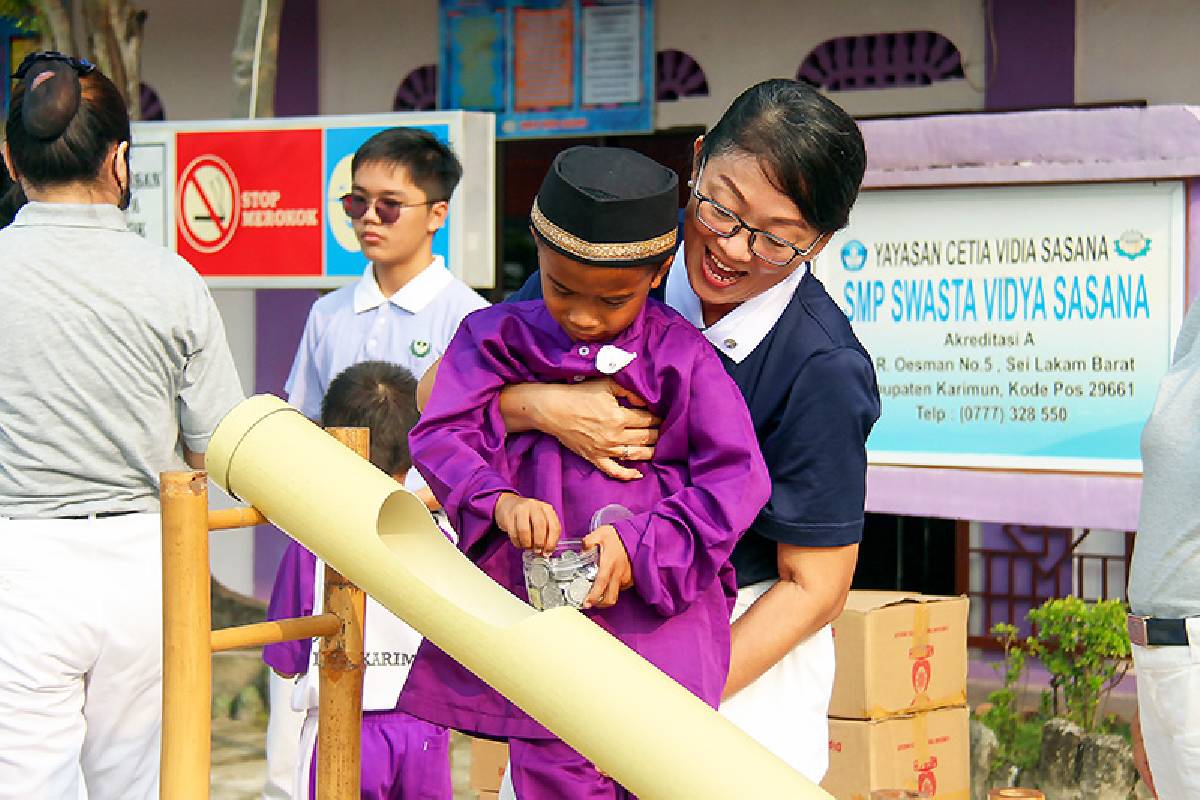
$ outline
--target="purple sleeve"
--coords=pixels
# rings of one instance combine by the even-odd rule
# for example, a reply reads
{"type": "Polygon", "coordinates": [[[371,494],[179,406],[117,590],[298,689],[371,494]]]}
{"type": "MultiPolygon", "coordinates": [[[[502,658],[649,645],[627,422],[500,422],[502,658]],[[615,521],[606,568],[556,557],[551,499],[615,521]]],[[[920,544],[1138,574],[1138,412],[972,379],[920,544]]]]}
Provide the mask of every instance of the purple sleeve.
{"type": "Polygon", "coordinates": [[[442,506],[459,538],[458,547],[466,552],[492,530],[495,502],[502,492],[516,492],[508,475],[504,450],[506,431],[500,411],[499,393],[515,370],[500,331],[487,332],[487,325],[480,325],[480,316],[493,314],[499,306],[469,315],[459,327],[442,360],[433,392],[409,438],[412,461],[442,506]]]}
{"type": "Polygon", "coordinates": [[[688,481],[685,487],[659,501],[651,511],[614,523],[633,565],[634,590],[664,617],[682,613],[717,577],[728,560],[739,537],[748,529],[770,496],[770,480],[743,397],[706,341],[693,363],[687,389],[687,410],[674,424],[687,426],[688,481]]]}
{"type": "MultiPolygon", "coordinates": [[[[295,541],[289,541],[278,568],[267,611],[267,620],[273,620],[307,616],[313,614],[316,556],[295,541]]],[[[311,657],[312,639],[266,644],[263,649],[263,660],[272,668],[283,674],[293,675],[307,672],[311,657]]]]}

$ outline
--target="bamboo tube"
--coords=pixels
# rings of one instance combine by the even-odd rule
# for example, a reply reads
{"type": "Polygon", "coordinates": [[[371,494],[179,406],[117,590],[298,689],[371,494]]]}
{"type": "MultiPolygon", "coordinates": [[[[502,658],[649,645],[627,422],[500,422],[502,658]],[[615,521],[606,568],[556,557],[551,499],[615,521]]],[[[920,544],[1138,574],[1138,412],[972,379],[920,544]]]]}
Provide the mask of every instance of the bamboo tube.
{"type": "Polygon", "coordinates": [[[202,471],[161,473],[163,612],[163,704],[160,797],[172,800],[206,800],[209,796],[211,748],[211,657],[208,632],[211,626],[207,513],[207,474],[202,471]]]}
{"type": "Polygon", "coordinates": [[[333,636],[339,633],[342,627],[341,617],[329,612],[320,615],[276,620],[260,623],[250,624],[211,631],[211,649],[213,653],[224,651],[321,636],[333,636]]]}
{"type": "Polygon", "coordinates": [[[249,527],[262,524],[268,524],[268,520],[258,509],[251,507],[236,507],[232,508],[215,510],[208,512],[208,529],[214,531],[249,527]]]}
{"type": "MultiPolygon", "coordinates": [[[[338,615],[342,622],[339,633],[321,638],[319,672],[319,712],[317,756],[317,797],[321,800],[355,800],[360,797],[362,705],[363,683],[365,669],[364,642],[365,593],[327,564],[324,579],[324,611],[338,615]]],[[[365,428],[329,428],[328,433],[365,459],[369,458],[369,431],[365,428]]]]}

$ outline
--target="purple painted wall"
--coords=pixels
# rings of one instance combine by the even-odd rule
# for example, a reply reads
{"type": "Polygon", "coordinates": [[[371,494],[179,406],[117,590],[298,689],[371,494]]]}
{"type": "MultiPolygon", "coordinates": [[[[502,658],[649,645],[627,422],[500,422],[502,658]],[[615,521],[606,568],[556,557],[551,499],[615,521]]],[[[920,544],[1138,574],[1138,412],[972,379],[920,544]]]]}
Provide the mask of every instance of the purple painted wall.
{"type": "MultiPolygon", "coordinates": [[[[256,365],[255,392],[283,396],[285,383],[311,306],[321,293],[316,290],[260,290],[255,293],[255,361],[256,365]]],[[[255,596],[264,599],[269,597],[280,558],[287,541],[286,536],[273,526],[263,525],[255,528],[253,581],[255,596]]]]}
{"type": "Polygon", "coordinates": [[[317,0],[288,0],[283,5],[280,23],[280,37],[277,66],[275,105],[276,116],[315,115],[319,113],[319,33],[317,0]]]}
{"type": "Polygon", "coordinates": [[[985,9],[987,30],[985,34],[986,80],[985,107],[989,110],[1011,110],[1074,105],[1076,6],[1075,0],[986,0],[985,9]]]}

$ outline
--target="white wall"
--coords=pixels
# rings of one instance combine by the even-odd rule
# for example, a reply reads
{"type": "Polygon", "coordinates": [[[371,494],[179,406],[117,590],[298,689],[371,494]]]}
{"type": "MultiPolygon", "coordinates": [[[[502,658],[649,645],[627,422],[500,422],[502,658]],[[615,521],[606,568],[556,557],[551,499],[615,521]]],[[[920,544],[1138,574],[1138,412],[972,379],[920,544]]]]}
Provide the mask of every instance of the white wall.
{"type": "Polygon", "coordinates": [[[979,109],[983,107],[984,33],[982,3],[959,0],[923,0],[917,3],[886,0],[845,0],[835,3],[806,0],[756,0],[739,4],[674,0],[657,0],[656,49],[680,49],[695,57],[705,71],[711,96],[658,104],[656,126],[662,128],[684,125],[711,125],[740,91],[757,82],[772,77],[793,77],[810,50],[826,40],[837,37],[892,32],[931,30],[947,37],[958,47],[967,79],[926,87],[834,92],[829,96],[856,116],[979,109]]]}
{"type": "Polygon", "coordinates": [[[236,37],[241,7],[241,0],[138,0],[136,5],[148,12],[142,55],[143,80],[157,90],[169,120],[228,118],[231,114],[233,96],[231,59],[236,37]]]}
{"type": "Polygon", "coordinates": [[[423,65],[438,63],[438,0],[405,0],[401,2],[381,2],[375,0],[323,0],[319,5],[320,44],[319,79],[320,113],[330,114],[391,112],[395,91],[410,71],[423,65]]]}
{"type": "MultiPolygon", "coordinates": [[[[253,290],[214,290],[213,296],[223,320],[227,338],[244,391],[249,395],[254,391],[255,367],[255,299],[253,290]]],[[[253,545],[253,528],[244,528],[210,533],[210,566],[213,574],[224,586],[249,596],[254,594],[253,545]]],[[[209,489],[211,508],[225,508],[242,504],[234,501],[210,480],[209,489]]]]}
{"type": "Polygon", "coordinates": [[[1152,104],[1200,103],[1200,51],[1196,41],[1200,26],[1200,4],[1193,0],[1154,0],[1153,4],[1139,0],[1077,0],[1075,99],[1078,104],[1103,103],[1144,100],[1152,104]]]}

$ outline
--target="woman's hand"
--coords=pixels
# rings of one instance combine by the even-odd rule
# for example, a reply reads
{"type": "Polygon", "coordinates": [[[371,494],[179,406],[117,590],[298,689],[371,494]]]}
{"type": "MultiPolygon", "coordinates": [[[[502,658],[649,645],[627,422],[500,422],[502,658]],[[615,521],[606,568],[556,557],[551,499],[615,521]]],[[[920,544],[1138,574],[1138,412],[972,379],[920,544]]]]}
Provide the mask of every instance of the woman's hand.
{"type": "Polygon", "coordinates": [[[599,548],[598,571],[592,589],[584,603],[584,608],[605,608],[616,604],[620,591],[630,587],[633,583],[631,562],[626,550],[614,526],[604,525],[589,533],[583,540],[584,549],[599,548]]]}
{"type": "Polygon", "coordinates": [[[507,534],[513,545],[524,550],[532,550],[548,556],[553,553],[561,533],[561,524],[553,507],[544,502],[507,492],[500,495],[494,510],[494,518],[498,527],[507,534]]]}
{"type": "Polygon", "coordinates": [[[501,393],[501,408],[508,431],[515,432],[536,429],[554,437],[567,448],[588,461],[610,477],[622,480],[634,480],[642,477],[641,471],[617,462],[647,461],[653,457],[661,421],[645,408],[645,401],[606,377],[572,385],[546,384],[525,384],[508,387],[501,393]],[[618,399],[623,399],[634,408],[622,407],[618,399]]]}

